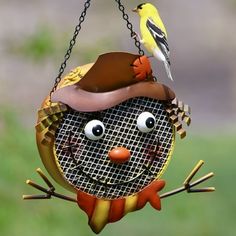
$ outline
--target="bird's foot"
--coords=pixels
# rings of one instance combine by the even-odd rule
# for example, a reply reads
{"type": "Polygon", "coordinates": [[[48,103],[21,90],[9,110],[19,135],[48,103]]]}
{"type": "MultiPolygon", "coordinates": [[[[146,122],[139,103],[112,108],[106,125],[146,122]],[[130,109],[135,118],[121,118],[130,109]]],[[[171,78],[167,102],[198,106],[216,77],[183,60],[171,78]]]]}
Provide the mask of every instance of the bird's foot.
{"type": "Polygon", "coordinates": [[[139,42],[143,44],[144,42],[144,41],[140,36],[140,35],[135,32],[133,32],[132,37],[132,38],[136,38],[139,42]]]}

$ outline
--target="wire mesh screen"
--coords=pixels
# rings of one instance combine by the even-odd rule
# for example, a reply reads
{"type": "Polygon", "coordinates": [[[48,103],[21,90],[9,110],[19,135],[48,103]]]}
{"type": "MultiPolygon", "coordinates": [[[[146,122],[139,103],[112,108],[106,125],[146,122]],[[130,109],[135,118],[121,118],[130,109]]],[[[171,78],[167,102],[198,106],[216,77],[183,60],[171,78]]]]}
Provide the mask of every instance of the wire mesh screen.
{"type": "Polygon", "coordinates": [[[97,113],[84,113],[71,110],[64,114],[64,117],[57,131],[55,139],[55,145],[57,158],[65,177],[72,185],[85,192],[100,198],[114,199],[131,195],[140,191],[157,178],[158,178],[170,157],[170,153],[173,147],[174,137],[173,127],[162,103],[156,100],[148,98],[133,98],[113,108],[97,113]],[[84,133],[85,124],[94,119],[102,121],[105,127],[105,134],[100,140],[96,141],[89,140],[84,133]],[[137,127],[137,118],[143,112],[150,112],[155,116],[157,124],[154,130],[149,133],[141,133],[137,127]],[[123,164],[115,164],[110,161],[108,157],[109,151],[115,147],[122,147],[129,149],[131,153],[131,157],[129,161],[123,164]]]}

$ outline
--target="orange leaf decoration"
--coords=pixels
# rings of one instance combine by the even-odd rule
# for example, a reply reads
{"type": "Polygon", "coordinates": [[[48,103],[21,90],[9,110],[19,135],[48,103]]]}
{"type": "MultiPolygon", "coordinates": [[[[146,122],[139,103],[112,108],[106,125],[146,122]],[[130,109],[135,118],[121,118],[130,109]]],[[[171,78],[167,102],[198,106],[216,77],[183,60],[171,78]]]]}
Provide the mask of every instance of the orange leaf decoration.
{"type": "Polygon", "coordinates": [[[152,76],[152,72],[151,65],[149,60],[146,56],[142,56],[138,58],[137,58],[132,65],[135,74],[135,78],[139,80],[144,80],[152,76]]]}

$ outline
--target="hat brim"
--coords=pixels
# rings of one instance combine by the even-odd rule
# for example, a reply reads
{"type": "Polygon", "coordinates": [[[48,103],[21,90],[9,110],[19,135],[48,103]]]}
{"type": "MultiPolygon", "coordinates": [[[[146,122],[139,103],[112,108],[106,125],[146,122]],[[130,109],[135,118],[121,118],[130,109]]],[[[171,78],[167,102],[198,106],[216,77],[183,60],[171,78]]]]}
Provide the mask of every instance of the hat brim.
{"type": "Polygon", "coordinates": [[[113,107],[129,99],[137,97],[146,97],[155,99],[161,101],[172,101],[175,97],[175,93],[171,89],[164,85],[154,82],[141,82],[136,84],[128,86],[127,87],[108,92],[99,93],[89,92],[82,89],[75,85],[65,87],[57,90],[53,93],[52,98],[52,102],[59,102],[63,103],[67,105],[73,109],[82,112],[95,112],[105,110],[113,107]]]}

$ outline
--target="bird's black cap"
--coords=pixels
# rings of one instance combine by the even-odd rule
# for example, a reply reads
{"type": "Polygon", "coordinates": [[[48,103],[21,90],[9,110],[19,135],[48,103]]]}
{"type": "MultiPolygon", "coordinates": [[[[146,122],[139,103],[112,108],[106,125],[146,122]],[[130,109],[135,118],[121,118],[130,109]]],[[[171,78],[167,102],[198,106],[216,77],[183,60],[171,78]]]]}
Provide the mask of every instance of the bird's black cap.
{"type": "Polygon", "coordinates": [[[138,9],[142,9],[142,6],[146,4],[147,3],[142,3],[138,5],[137,8],[138,9]]]}

